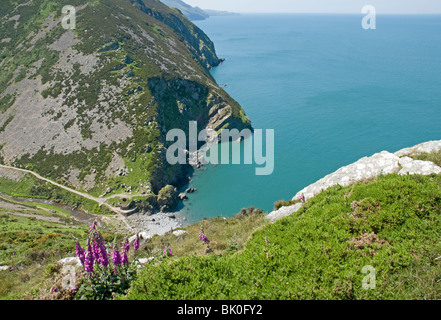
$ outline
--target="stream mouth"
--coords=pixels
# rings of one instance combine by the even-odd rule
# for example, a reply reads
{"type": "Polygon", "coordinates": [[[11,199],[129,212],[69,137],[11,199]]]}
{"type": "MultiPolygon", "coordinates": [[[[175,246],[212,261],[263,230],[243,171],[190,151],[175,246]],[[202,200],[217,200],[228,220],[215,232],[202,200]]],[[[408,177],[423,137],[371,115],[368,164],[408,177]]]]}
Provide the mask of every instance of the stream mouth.
{"type": "Polygon", "coordinates": [[[50,205],[66,211],[78,222],[83,224],[92,225],[93,221],[97,220],[99,228],[107,229],[102,221],[99,216],[88,213],[83,210],[73,206],[52,200],[48,199],[31,198],[19,197],[14,197],[0,192],[1,196],[5,197],[17,202],[25,204],[28,203],[38,203],[50,205]]]}

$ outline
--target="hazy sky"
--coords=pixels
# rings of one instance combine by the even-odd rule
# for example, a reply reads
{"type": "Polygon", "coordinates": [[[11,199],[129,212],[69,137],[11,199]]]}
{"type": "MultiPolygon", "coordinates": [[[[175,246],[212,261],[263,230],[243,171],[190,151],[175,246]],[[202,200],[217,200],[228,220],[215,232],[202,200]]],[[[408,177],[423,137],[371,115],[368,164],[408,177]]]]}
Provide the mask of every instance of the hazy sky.
{"type": "Polygon", "coordinates": [[[205,9],[226,10],[236,12],[298,12],[343,13],[361,13],[362,6],[369,5],[373,5],[376,9],[377,13],[441,13],[441,0],[184,0],[187,4],[205,9]]]}

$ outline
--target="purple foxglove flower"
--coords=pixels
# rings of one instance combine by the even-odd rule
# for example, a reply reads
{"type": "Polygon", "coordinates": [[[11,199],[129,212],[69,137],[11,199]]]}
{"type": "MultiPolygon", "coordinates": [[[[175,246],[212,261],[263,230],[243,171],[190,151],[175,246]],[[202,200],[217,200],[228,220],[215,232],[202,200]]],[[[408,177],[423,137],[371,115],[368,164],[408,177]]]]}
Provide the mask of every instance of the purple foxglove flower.
{"type": "Polygon", "coordinates": [[[107,249],[104,244],[103,241],[101,241],[100,246],[100,263],[103,267],[107,268],[109,262],[108,259],[107,249]]]}
{"type": "Polygon", "coordinates": [[[97,221],[95,219],[95,222],[94,220],[92,224],[89,228],[89,232],[93,231],[91,230],[96,230],[97,221]]]}
{"type": "Polygon", "coordinates": [[[127,253],[129,251],[130,247],[130,245],[128,239],[126,239],[124,245],[124,253],[127,253]]]}
{"type": "Polygon", "coordinates": [[[101,256],[100,244],[100,240],[94,239],[93,241],[92,252],[93,250],[94,259],[99,262],[100,262],[101,259],[100,254],[101,256]]]}
{"type": "Polygon", "coordinates": [[[84,267],[88,274],[89,274],[93,272],[94,260],[94,256],[92,250],[92,248],[90,244],[88,244],[88,249],[86,254],[84,267]]]}
{"type": "Polygon", "coordinates": [[[134,249],[136,252],[139,248],[139,236],[138,233],[136,239],[133,244],[134,248],[134,249]]]}
{"type": "Polygon", "coordinates": [[[113,264],[113,268],[115,276],[117,275],[117,266],[121,265],[122,261],[120,253],[116,247],[113,248],[112,256],[113,264]]]}
{"type": "Polygon", "coordinates": [[[170,247],[168,250],[169,255],[172,256],[172,251],[170,247]]]}
{"type": "Polygon", "coordinates": [[[112,254],[112,258],[114,266],[118,266],[121,265],[122,261],[120,253],[118,250],[118,248],[114,247],[113,250],[112,254]]]}
{"type": "Polygon", "coordinates": [[[199,239],[203,241],[203,244],[209,243],[210,242],[204,233],[202,226],[199,234],[199,239]]]}
{"type": "Polygon", "coordinates": [[[127,253],[124,251],[122,255],[122,264],[127,265],[129,264],[127,253]]]}
{"type": "Polygon", "coordinates": [[[80,260],[81,263],[84,267],[85,259],[85,253],[84,249],[80,246],[78,239],[75,239],[76,248],[75,246],[77,256],[80,260]]]}

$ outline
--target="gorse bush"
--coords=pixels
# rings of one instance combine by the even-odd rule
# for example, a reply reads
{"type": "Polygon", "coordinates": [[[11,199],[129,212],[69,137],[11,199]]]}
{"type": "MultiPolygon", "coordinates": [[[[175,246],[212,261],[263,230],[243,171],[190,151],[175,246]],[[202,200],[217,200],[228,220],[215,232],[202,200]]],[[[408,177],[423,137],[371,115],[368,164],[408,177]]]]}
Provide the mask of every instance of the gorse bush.
{"type": "MultiPolygon", "coordinates": [[[[133,265],[129,263],[128,255],[130,248],[129,241],[126,239],[120,248],[114,240],[113,248],[111,254],[106,246],[103,237],[96,228],[96,222],[94,222],[89,229],[89,234],[87,239],[86,250],[81,247],[78,239],[75,240],[76,248],[76,253],[83,267],[83,272],[82,283],[76,295],[77,299],[97,300],[110,299],[116,294],[124,294],[129,287],[132,280],[136,274],[133,265]]],[[[139,247],[139,238],[138,235],[133,245],[135,252],[139,247]]]]}

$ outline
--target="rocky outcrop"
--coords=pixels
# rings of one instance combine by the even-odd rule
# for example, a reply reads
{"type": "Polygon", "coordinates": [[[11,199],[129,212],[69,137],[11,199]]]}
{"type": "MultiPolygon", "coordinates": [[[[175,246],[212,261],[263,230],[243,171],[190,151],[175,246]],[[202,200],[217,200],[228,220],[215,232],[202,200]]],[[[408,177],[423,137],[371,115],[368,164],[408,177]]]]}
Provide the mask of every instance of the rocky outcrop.
{"type": "Polygon", "coordinates": [[[265,217],[270,220],[272,222],[276,221],[282,218],[290,215],[295,212],[296,212],[301,208],[303,204],[301,203],[297,203],[294,205],[288,206],[284,206],[272,212],[265,217]]]}
{"type": "MultiPolygon", "coordinates": [[[[406,148],[393,153],[383,151],[370,157],[365,157],[352,164],[343,167],[299,191],[293,198],[293,200],[299,200],[303,195],[306,201],[330,187],[335,185],[346,186],[350,185],[356,182],[371,179],[383,175],[394,173],[402,175],[413,174],[429,175],[430,174],[441,174],[441,168],[432,162],[412,159],[410,156],[422,153],[429,153],[441,150],[441,141],[429,141],[410,148],[406,148]]],[[[267,217],[270,221],[275,221],[301,209],[302,203],[298,203],[294,205],[283,207],[268,214],[267,217]]]]}
{"type": "Polygon", "coordinates": [[[178,194],[179,196],[178,190],[174,187],[170,185],[167,185],[159,191],[157,198],[157,204],[161,212],[165,212],[172,211],[177,206],[178,202],[178,194]]]}

